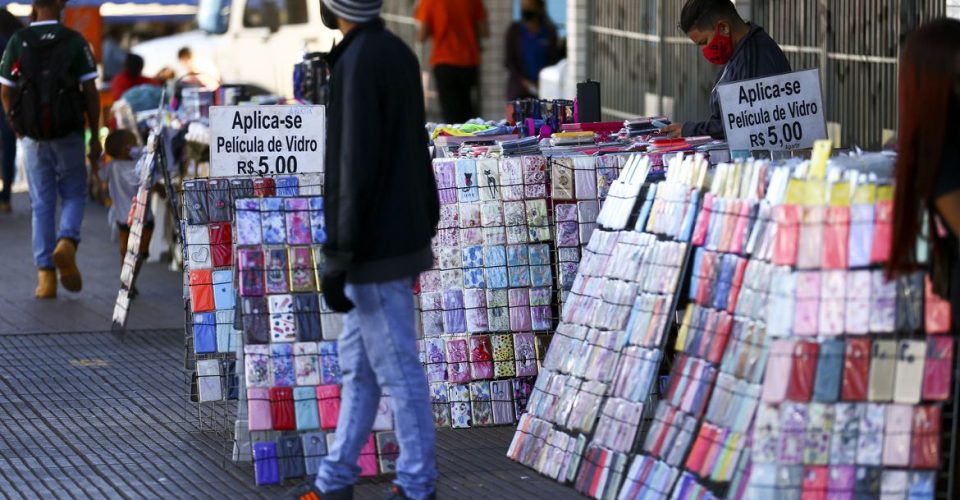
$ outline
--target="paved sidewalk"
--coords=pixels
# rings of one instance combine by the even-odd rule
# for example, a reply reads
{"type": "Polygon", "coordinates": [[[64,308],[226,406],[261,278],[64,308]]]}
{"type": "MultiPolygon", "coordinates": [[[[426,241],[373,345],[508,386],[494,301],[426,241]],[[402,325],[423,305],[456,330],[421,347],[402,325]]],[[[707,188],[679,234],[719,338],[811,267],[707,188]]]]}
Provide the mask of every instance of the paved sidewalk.
{"type": "MultiPolygon", "coordinates": [[[[38,300],[33,297],[36,284],[36,270],[33,264],[31,245],[31,223],[29,197],[25,194],[17,194],[13,196],[14,213],[0,215],[0,246],[3,250],[3,260],[0,266],[0,333],[104,331],[110,329],[113,307],[120,285],[120,257],[117,243],[110,240],[110,231],[107,221],[107,208],[88,202],[81,236],[82,240],[78,250],[78,265],[84,278],[84,289],[79,293],[71,293],[59,288],[57,300],[38,300]]],[[[144,265],[138,279],[140,296],[134,301],[127,326],[131,329],[181,328],[184,323],[184,309],[180,291],[181,275],[168,271],[166,264],[149,263],[144,265]]]]}
{"type": "MultiPolygon", "coordinates": [[[[184,367],[183,304],[180,295],[180,275],[159,264],[145,264],[139,283],[140,297],[134,302],[127,334],[121,337],[108,332],[119,276],[119,257],[106,223],[106,209],[88,204],[79,259],[85,283],[81,294],[60,293],[58,300],[40,301],[33,298],[35,274],[30,255],[30,222],[26,195],[16,195],[14,215],[0,217],[0,244],[5,249],[0,290],[0,498],[76,497],[81,498],[282,498],[286,488],[256,488],[251,465],[235,465],[227,459],[225,429],[233,403],[221,405],[213,412],[206,405],[202,424],[196,406],[188,402],[188,381],[184,367]]],[[[508,460],[504,455],[514,429],[508,427],[463,430],[441,430],[438,435],[439,497],[447,499],[578,498],[575,492],[508,460]]],[[[357,487],[357,499],[382,499],[390,478],[380,478],[357,487]]]]}

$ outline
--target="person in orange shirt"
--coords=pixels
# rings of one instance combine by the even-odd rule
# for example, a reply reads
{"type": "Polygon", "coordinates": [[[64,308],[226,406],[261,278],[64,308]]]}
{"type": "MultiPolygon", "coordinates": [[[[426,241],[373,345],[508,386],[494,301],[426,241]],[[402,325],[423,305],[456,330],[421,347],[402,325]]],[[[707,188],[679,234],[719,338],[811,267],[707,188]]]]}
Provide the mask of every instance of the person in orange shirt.
{"type": "Polygon", "coordinates": [[[473,91],[478,88],[480,57],[479,38],[486,38],[489,34],[486,12],[482,0],[421,0],[415,15],[420,24],[418,39],[422,42],[432,38],[433,44],[430,62],[433,69],[444,120],[451,124],[463,123],[476,116],[473,91]]]}

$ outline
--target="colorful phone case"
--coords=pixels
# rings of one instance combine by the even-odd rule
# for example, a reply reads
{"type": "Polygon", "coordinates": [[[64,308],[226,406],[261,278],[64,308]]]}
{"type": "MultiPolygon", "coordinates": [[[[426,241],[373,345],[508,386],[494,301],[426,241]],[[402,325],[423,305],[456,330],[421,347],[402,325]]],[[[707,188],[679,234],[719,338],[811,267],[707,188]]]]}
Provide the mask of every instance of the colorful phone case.
{"type": "Polygon", "coordinates": [[[469,383],[471,407],[471,412],[473,419],[472,424],[475,426],[488,426],[494,423],[489,381],[478,381],[469,383]]]}
{"type": "Polygon", "coordinates": [[[337,429],[340,411],[340,388],[336,385],[323,385],[316,387],[316,392],[318,403],[321,425],[321,429],[326,430],[337,429]]]}
{"type": "Polygon", "coordinates": [[[918,404],[921,397],[925,359],[927,348],[926,342],[922,340],[900,340],[898,347],[896,370],[896,380],[893,397],[895,402],[903,404],[918,404]]]}
{"type": "Polygon", "coordinates": [[[271,334],[271,338],[272,342],[293,342],[297,341],[296,323],[293,310],[294,303],[292,295],[273,295],[268,298],[270,312],[271,334]]]}
{"type": "Polygon", "coordinates": [[[471,379],[468,360],[469,360],[469,348],[466,340],[462,338],[455,338],[446,340],[446,355],[448,374],[447,380],[452,383],[468,383],[471,379]]]}
{"type": "Polygon", "coordinates": [[[254,195],[254,185],[252,179],[244,178],[234,178],[229,181],[232,199],[236,200],[242,198],[252,198],[254,195]]]}
{"type": "Polygon", "coordinates": [[[285,219],[286,237],[286,243],[290,245],[308,245],[312,243],[310,220],[310,211],[309,200],[305,198],[287,198],[283,200],[283,208],[285,219]]]}
{"type": "Polygon", "coordinates": [[[845,345],[842,340],[828,340],[821,343],[813,394],[813,400],[818,402],[831,403],[835,402],[839,399],[844,363],[844,355],[845,345]]]}
{"type": "Polygon", "coordinates": [[[183,192],[184,208],[188,224],[206,224],[210,222],[208,207],[208,181],[204,180],[190,180],[182,182],[183,192]]]}
{"type": "Polygon", "coordinates": [[[935,401],[944,401],[950,398],[954,361],[954,338],[942,336],[930,336],[927,340],[927,353],[924,366],[923,387],[922,395],[924,400],[935,401]]]}
{"type": "Polygon", "coordinates": [[[276,183],[274,177],[262,177],[253,179],[254,196],[259,198],[268,197],[276,196],[276,183]]]}
{"type": "Polygon", "coordinates": [[[319,343],[320,381],[321,385],[336,385],[342,383],[342,375],[339,363],[338,346],[337,342],[325,341],[319,343]]]}
{"type": "Polygon", "coordinates": [[[311,293],[307,294],[294,294],[293,312],[295,317],[295,326],[298,340],[303,342],[318,341],[322,340],[322,326],[319,299],[316,294],[311,293]]]}
{"type": "Polygon", "coordinates": [[[792,369],[794,342],[790,340],[778,339],[771,343],[767,362],[762,395],[762,401],[770,403],[777,403],[785,400],[792,369]]]}
{"type": "Polygon", "coordinates": [[[444,427],[450,427],[452,423],[451,417],[450,404],[448,397],[448,385],[444,382],[430,384],[430,388],[432,412],[435,426],[439,428],[444,427]]]}
{"type": "Polygon", "coordinates": [[[940,450],[941,409],[937,406],[916,406],[914,410],[911,443],[911,464],[914,469],[935,469],[940,467],[940,450]]]}
{"type": "Polygon", "coordinates": [[[195,313],[193,316],[194,351],[198,354],[208,354],[217,352],[216,327],[216,317],[215,313],[210,312],[206,313],[195,313]]]}
{"type": "Polygon", "coordinates": [[[249,198],[245,199],[237,199],[235,203],[236,209],[236,241],[237,245],[260,245],[262,242],[262,235],[260,211],[260,200],[256,199],[249,198]]]}
{"type": "Polygon", "coordinates": [[[248,428],[250,432],[259,431],[267,431],[272,430],[271,409],[269,391],[268,387],[248,387],[247,392],[248,416],[248,428]]]}
{"type": "Polygon", "coordinates": [[[276,196],[281,197],[290,197],[297,196],[299,191],[299,180],[297,176],[279,176],[275,178],[276,196]]]}
{"type": "Polygon", "coordinates": [[[286,294],[290,293],[290,288],[288,280],[288,262],[286,248],[270,248],[266,250],[266,264],[265,268],[266,290],[266,294],[286,294]]]}
{"type": "Polygon", "coordinates": [[[263,251],[259,249],[252,249],[244,248],[238,250],[238,259],[240,283],[239,282],[240,295],[244,297],[261,297],[266,293],[265,270],[265,255],[263,251]]]}
{"type": "Polygon", "coordinates": [[[255,481],[258,486],[275,485],[279,485],[281,481],[279,463],[277,455],[276,443],[272,442],[255,442],[253,445],[253,456],[255,472],[255,481]]]}
{"type": "Polygon", "coordinates": [[[318,405],[315,388],[311,387],[298,387],[294,388],[294,397],[296,416],[296,426],[298,431],[306,431],[319,429],[319,420],[318,405]]]}
{"type": "Polygon", "coordinates": [[[517,376],[514,355],[513,337],[509,334],[490,335],[493,349],[494,369],[494,378],[500,378],[513,377],[517,376]]]}
{"type": "Polygon", "coordinates": [[[232,201],[230,185],[227,179],[223,178],[217,178],[208,180],[208,188],[207,192],[208,202],[208,213],[210,222],[230,222],[232,218],[232,201]]]}
{"type": "Polygon", "coordinates": [[[214,295],[212,277],[212,271],[208,269],[200,269],[189,271],[189,284],[191,304],[191,310],[196,313],[199,312],[209,312],[215,310],[214,295]]]}
{"type": "Polygon", "coordinates": [[[279,343],[270,345],[270,353],[272,372],[272,385],[280,387],[291,387],[295,386],[296,382],[293,351],[292,344],[279,343]]]}
{"type": "Polygon", "coordinates": [[[304,465],[304,460],[302,442],[299,435],[290,435],[288,436],[281,436],[278,441],[278,447],[280,451],[280,455],[279,459],[280,465],[281,475],[283,479],[301,478],[307,474],[304,465]]]}
{"type": "Polygon", "coordinates": [[[469,338],[470,349],[469,353],[470,371],[471,378],[474,380],[483,380],[493,378],[494,373],[493,368],[492,354],[493,348],[489,336],[485,335],[474,335],[469,338]]]}
{"type": "Polygon", "coordinates": [[[819,346],[816,342],[800,341],[793,346],[793,354],[791,376],[787,389],[786,398],[792,401],[805,402],[810,401],[813,392],[819,352],[819,346]]]}
{"type": "Polygon", "coordinates": [[[246,344],[267,344],[270,340],[270,320],[269,305],[267,299],[263,297],[244,297],[241,299],[242,325],[243,330],[246,334],[246,344]]]}
{"type": "Polygon", "coordinates": [[[859,338],[848,338],[847,340],[844,363],[842,394],[842,401],[865,401],[867,394],[871,343],[869,339],[859,338]]]}
{"type": "Polygon", "coordinates": [[[876,402],[889,401],[893,399],[896,366],[897,360],[897,342],[893,340],[877,340],[873,341],[868,388],[868,400],[876,402]]]}
{"type": "Polygon", "coordinates": [[[910,444],[913,419],[913,407],[908,405],[895,405],[886,406],[885,434],[883,448],[883,465],[893,467],[909,467],[910,455],[910,444]]]}

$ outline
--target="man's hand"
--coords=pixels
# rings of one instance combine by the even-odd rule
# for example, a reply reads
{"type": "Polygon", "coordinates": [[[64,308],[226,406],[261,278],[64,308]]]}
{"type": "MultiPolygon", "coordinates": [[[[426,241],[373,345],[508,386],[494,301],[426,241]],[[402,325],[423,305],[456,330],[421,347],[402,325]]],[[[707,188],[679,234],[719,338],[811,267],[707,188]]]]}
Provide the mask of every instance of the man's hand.
{"type": "Polygon", "coordinates": [[[674,123],[662,128],[659,131],[660,134],[666,135],[671,138],[677,138],[681,137],[683,124],[681,123],[674,123]]]}
{"type": "Polygon", "coordinates": [[[321,280],[321,285],[323,297],[327,304],[333,311],[341,313],[346,313],[353,309],[354,305],[345,294],[344,290],[346,279],[346,273],[342,272],[329,273],[324,274],[321,280]]]}
{"type": "Polygon", "coordinates": [[[95,134],[90,140],[88,145],[89,147],[89,151],[87,157],[90,162],[93,173],[98,172],[100,159],[102,155],[102,146],[98,138],[95,134]]]}

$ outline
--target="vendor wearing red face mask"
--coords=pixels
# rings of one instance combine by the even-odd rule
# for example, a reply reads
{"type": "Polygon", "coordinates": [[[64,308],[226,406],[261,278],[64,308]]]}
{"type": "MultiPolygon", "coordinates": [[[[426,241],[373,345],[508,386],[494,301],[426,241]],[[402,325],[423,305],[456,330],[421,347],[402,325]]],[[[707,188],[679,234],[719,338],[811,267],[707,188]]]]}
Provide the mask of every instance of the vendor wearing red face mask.
{"type": "MultiPolygon", "coordinates": [[[[761,27],[743,21],[730,0],[687,0],[682,10],[679,28],[702,49],[704,57],[710,62],[723,68],[716,85],[790,72],[790,64],[777,44],[761,27]]],[[[711,94],[711,115],[708,120],[673,124],[661,130],[674,137],[709,136],[720,139],[725,137],[718,94],[715,86],[711,94]]]]}

